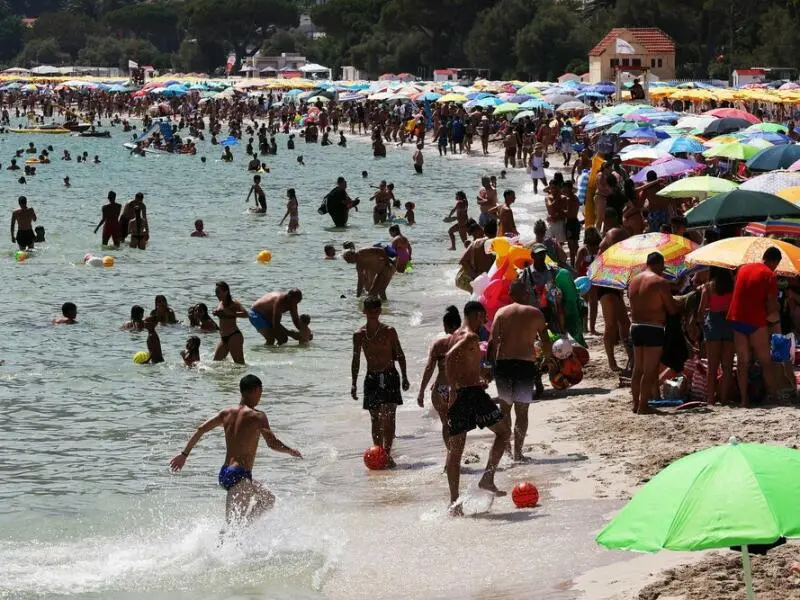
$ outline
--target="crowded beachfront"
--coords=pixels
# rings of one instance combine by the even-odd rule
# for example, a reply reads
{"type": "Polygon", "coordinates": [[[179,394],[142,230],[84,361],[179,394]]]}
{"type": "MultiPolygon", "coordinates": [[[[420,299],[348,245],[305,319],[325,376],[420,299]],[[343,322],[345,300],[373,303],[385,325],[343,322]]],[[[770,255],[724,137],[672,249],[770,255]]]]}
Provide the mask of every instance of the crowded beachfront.
{"type": "Polygon", "coordinates": [[[12,231],[2,275],[11,292],[0,378],[17,404],[11,405],[4,460],[17,483],[5,493],[9,504],[29,503],[29,511],[13,510],[3,554],[18,581],[1,586],[10,597],[119,597],[135,589],[232,596],[243,573],[246,593],[268,588],[271,598],[396,597],[478,597],[586,598],[743,597],[753,586],[767,598],[791,598],[800,574],[791,540],[800,529],[790,515],[798,437],[792,425],[800,363],[794,340],[800,329],[800,84],[744,88],[622,81],[593,84],[478,80],[469,85],[416,81],[352,82],[162,76],[142,85],[107,79],[46,78],[14,73],[0,83],[0,158],[12,231]],[[664,483],[708,455],[708,497],[664,483]],[[653,513],[670,519],[688,505],[702,515],[679,531],[657,531],[653,513]],[[434,551],[443,553],[448,567],[405,581],[434,551]],[[779,516],[772,522],[739,520],[749,501],[779,516]],[[634,557],[615,550],[698,550],[634,557]],[[530,556],[531,569],[512,568],[509,553],[530,556]],[[764,556],[751,556],[746,546],[774,546],[764,556]],[[734,545],[745,552],[709,553],[734,545]],[[57,498],[77,496],[65,510],[57,498]]]}

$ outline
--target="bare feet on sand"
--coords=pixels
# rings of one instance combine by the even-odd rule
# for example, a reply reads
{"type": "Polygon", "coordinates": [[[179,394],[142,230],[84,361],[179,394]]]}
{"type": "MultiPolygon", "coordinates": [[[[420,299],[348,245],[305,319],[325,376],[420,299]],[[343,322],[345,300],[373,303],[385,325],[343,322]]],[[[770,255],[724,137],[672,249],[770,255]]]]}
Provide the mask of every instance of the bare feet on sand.
{"type": "Polygon", "coordinates": [[[495,486],[494,482],[485,475],[479,482],[478,487],[483,490],[491,493],[497,497],[502,497],[507,495],[507,492],[500,490],[495,486]]]}
{"type": "Polygon", "coordinates": [[[452,517],[464,517],[463,507],[461,502],[457,501],[452,503],[448,509],[448,515],[452,517]]]}

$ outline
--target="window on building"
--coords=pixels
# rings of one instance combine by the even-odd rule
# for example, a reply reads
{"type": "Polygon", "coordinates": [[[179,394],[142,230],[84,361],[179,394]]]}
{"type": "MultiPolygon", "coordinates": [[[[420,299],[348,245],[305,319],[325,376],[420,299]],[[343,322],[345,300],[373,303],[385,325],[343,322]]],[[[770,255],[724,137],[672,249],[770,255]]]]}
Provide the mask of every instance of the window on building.
{"type": "Polygon", "coordinates": [[[622,59],[622,66],[630,66],[630,59],[624,58],[626,59],[622,59]]]}
{"type": "Polygon", "coordinates": [[[612,69],[618,66],[619,62],[619,60],[614,58],[615,59],[610,59],[610,66],[612,69]]]}
{"type": "Polygon", "coordinates": [[[656,61],[655,59],[651,59],[651,68],[655,68],[656,66],[656,61]]]}
{"type": "Polygon", "coordinates": [[[659,68],[662,67],[662,60],[660,57],[657,61],[657,65],[659,68]]]}
{"type": "Polygon", "coordinates": [[[633,59],[632,60],[632,66],[641,67],[641,59],[637,58],[633,59]]]}

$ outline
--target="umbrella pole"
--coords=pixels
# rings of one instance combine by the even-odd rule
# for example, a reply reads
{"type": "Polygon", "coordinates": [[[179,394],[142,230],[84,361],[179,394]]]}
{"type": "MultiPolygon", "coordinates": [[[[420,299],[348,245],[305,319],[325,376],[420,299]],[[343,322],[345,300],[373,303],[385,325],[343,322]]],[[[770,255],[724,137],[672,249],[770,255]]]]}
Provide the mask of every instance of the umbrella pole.
{"type": "Polygon", "coordinates": [[[752,583],[752,573],[748,547],[742,544],[741,548],[743,569],[744,571],[744,578],[747,600],[755,600],[755,596],[752,583]]]}

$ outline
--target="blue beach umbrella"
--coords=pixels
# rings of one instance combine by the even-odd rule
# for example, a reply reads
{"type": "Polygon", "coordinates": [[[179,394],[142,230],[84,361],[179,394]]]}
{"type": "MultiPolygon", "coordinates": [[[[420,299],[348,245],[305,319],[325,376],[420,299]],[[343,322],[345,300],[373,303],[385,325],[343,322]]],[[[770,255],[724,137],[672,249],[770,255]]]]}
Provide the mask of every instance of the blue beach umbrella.
{"type": "Polygon", "coordinates": [[[746,166],[752,171],[770,171],[778,169],[786,169],[800,159],[800,145],[796,144],[785,144],[764,149],[747,161],[746,166]]]}
{"type": "Polygon", "coordinates": [[[502,100],[494,96],[489,96],[475,101],[475,105],[485,108],[492,107],[496,107],[504,103],[502,100]]]}
{"type": "Polygon", "coordinates": [[[589,86],[583,91],[593,93],[598,93],[604,95],[608,95],[612,94],[616,91],[616,87],[613,83],[609,82],[601,82],[594,85],[589,86]]]}
{"type": "Polygon", "coordinates": [[[665,139],[657,144],[655,147],[658,150],[662,150],[670,154],[685,153],[701,153],[706,149],[701,142],[693,138],[682,136],[673,138],[665,139]]]}
{"type": "Polygon", "coordinates": [[[629,139],[648,139],[654,141],[661,139],[665,139],[669,137],[667,133],[657,131],[653,129],[642,127],[628,131],[622,134],[621,137],[629,139]]]}
{"type": "Polygon", "coordinates": [[[441,95],[435,92],[427,92],[416,98],[417,101],[428,101],[433,102],[439,99],[441,95]]]}
{"type": "Polygon", "coordinates": [[[791,143],[791,139],[787,136],[779,133],[763,131],[765,132],[756,132],[748,134],[742,138],[745,143],[750,143],[750,141],[758,139],[767,141],[775,145],[787,144],[791,143]]]}
{"type": "Polygon", "coordinates": [[[552,104],[543,99],[537,98],[533,98],[528,100],[527,100],[520,105],[521,108],[528,110],[543,109],[551,110],[555,107],[552,104]]]}

